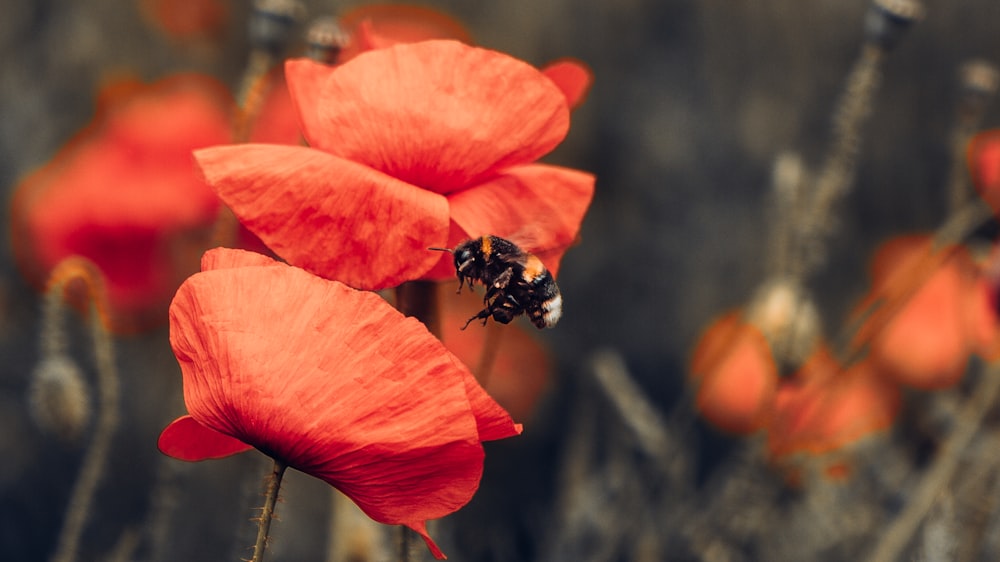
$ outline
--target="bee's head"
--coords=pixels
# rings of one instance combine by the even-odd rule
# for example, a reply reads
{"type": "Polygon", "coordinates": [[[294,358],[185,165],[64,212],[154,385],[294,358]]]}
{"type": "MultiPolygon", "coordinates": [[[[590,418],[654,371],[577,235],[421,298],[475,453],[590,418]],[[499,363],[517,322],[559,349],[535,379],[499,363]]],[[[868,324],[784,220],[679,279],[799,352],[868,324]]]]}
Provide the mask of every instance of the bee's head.
{"type": "Polygon", "coordinates": [[[463,246],[459,246],[454,252],[454,263],[458,273],[467,275],[471,273],[469,269],[475,262],[475,257],[474,253],[470,248],[463,246]]]}

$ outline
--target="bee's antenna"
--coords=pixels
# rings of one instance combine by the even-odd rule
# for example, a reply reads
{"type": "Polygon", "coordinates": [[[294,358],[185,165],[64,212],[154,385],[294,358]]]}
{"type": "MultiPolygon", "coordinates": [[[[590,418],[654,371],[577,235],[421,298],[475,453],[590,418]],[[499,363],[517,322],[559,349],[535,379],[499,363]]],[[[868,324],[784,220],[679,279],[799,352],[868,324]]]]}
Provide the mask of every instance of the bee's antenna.
{"type": "Polygon", "coordinates": [[[454,253],[454,250],[449,248],[429,247],[428,246],[427,250],[441,251],[445,252],[454,253]]]}

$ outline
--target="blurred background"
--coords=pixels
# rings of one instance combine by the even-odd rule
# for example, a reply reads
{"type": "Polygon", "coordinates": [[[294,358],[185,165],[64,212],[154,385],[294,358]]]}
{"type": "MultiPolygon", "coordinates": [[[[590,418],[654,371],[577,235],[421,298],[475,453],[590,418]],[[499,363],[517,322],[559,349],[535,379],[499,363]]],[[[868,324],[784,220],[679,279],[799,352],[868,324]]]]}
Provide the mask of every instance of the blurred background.
{"type": "MultiPolygon", "coordinates": [[[[596,78],[586,102],[574,112],[569,138],[544,161],[594,172],[597,190],[577,245],[567,253],[558,279],[566,306],[559,327],[537,334],[553,355],[547,391],[525,420],[522,437],[488,444],[482,489],[468,506],[441,522],[434,535],[452,560],[860,560],[906,503],[942,443],[912,428],[930,400],[964,400],[961,387],[944,397],[907,393],[897,425],[875,445],[857,452],[857,466],[849,480],[794,487],[762,457],[760,439],[722,434],[697,417],[686,380],[691,348],[711,318],[746,303],[767,275],[772,172],[777,155],[793,150],[811,170],[819,167],[830,142],[832,115],[847,75],[862,49],[867,0],[736,2],[532,0],[422,2],[464,22],[479,45],[509,53],[536,65],[569,55],[588,63],[596,78]]],[[[875,94],[851,190],[835,207],[837,231],[829,239],[823,264],[804,281],[819,308],[824,330],[834,334],[867,286],[866,264],[875,245],[892,234],[932,230],[943,223],[960,65],[975,57],[1000,63],[1000,5],[993,0],[925,1],[925,15],[884,61],[882,88],[875,94]]],[[[0,183],[9,195],[21,177],[43,164],[91,118],[101,81],[126,71],[148,81],[176,71],[203,71],[236,89],[247,60],[247,2],[229,1],[219,32],[206,40],[186,41],[169,38],[138,2],[107,0],[7,2],[0,23],[0,183]]],[[[122,375],[122,421],[81,542],[79,560],[235,560],[247,556],[256,529],[250,521],[270,462],[258,452],[192,466],[160,457],[155,440],[164,425],[185,411],[179,398],[180,374],[163,329],[116,340],[117,365],[122,375]]],[[[0,271],[0,560],[44,560],[51,556],[84,449],[43,435],[32,423],[25,400],[31,372],[38,360],[41,299],[15,268],[5,227],[0,271]]],[[[994,560],[1000,552],[1000,525],[992,510],[1000,496],[994,468],[979,473],[981,488],[940,501],[898,556],[907,560],[994,560]]],[[[327,560],[330,503],[326,484],[292,471],[284,484],[269,560],[327,560]]],[[[92,377],[85,325],[71,326],[72,351],[92,377]]],[[[339,13],[362,3],[302,1],[308,17],[339,13]]],[[[984,426],[970,450],[998,445],[996,429],[984,426]]],[[[1000,125],[1000,104],[992,103],[982,120],[985,126],[1000,125]]]]}

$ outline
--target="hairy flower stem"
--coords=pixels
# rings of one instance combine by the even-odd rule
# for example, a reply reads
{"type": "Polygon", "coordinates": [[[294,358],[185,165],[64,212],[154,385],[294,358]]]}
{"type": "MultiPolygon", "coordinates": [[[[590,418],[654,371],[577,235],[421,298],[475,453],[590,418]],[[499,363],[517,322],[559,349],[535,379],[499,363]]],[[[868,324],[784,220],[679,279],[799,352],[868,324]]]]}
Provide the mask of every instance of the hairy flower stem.
{"type": "Polygon", "coordinates": [[[954,475],[963,451],[971,442],[983,419],[1000,394],[1000,363],[992,362],[980,377],[973,391],[955,421],[954,429],[938,452],[933,463],[910,497],[910,501],[885,532],[880,534],[880,540],[867,559],[872,562],[890,562],[897,559],[943,489],[954,475]]]}
{"type": "Polygon", "coordinates": [[[830,217],[833,207],[847,192],[854,177],[861,146],[862,130],[871,112],[871,103],[881,81],[881,64],[885,57],[885,50],[873,44],[866,44],[848,77],[834,116],[832,141],[801,224],[803,240],[799,262],[804,271],[800,272],[801,277],[819,265],[824,254],[821,250],[833,227],[830,217]]]}
{"type": "MultiPolygon", "coordinates": [[[[80,539],[101,476],[104,472],[114,433],[119,422],[119,379],[114,358],[113,342],[106,323],[107,307],[102,278],[97,268],[82,258],[71,257],[62,261],[52,272],[46,298],[64,298],[68,285],[80,282],[86,290],[90,331],[93,339],[99,396],[99,412],[94,432],[69,500],[66,516],[58,539],[55,554],[50,559],[54,562],[69,562],[76,559],[80,539]]],[[[44,345],[58,346],[63,344],[50,342],[44,345]]]]}
{"type": "Polygon", "coordinates": [[[274,459],[272,471],[267,481],[265,492],[265,501],[258,519],[258,530],[251,562],[262,562],[268,539],[271,522],[274,517],[274,513],[282,479],[288,465],[277,459],[274,459]]]}
{"type": "MultiPolygon", "coordinates": [[[[440,308],[438,296],[438,284],[432,281],[418,280],[403,283],[395,289],[396,303],[396,308],[405,315],[416,318],[426,326],[429,332],[440,340],[442,336],[440,316],[440,308]]],[[[409,562],[411,558],[411,551],[415,542],[415,532],[404,526],[400,526],[398,538],[398,561],[403,562],[409,562]]]]}

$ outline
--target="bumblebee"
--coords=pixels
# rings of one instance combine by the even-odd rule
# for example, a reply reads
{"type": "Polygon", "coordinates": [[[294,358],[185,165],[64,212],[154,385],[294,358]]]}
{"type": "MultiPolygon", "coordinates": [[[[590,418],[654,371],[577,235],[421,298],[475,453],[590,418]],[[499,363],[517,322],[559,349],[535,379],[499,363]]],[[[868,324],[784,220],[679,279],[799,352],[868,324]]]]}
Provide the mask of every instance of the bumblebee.
{"type": "Polygon", "coordinates": [[[508,240],[490,234],[462,242],[455,249],[435,248],[430,249],[451,252],[454,256],[454,262],[459,282],[459,294],[466,283],[471,291],[476,283],[482,283],[486,289],[484,300],[485,308],[467,321],[464,329],[474,320],[481,319],[484,325],[491,316],[496,322],[507,324],[520,314],[526,314],[532,323],[539,329],[555,326],[561,316],[562,298],[555,280],[538,257],[523,250],[508,240]]]}

